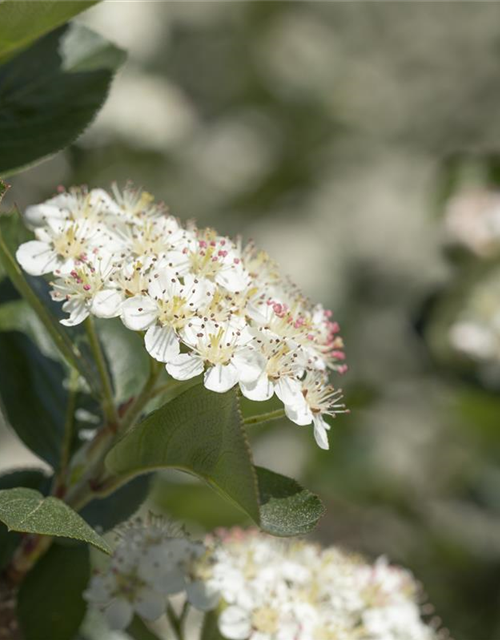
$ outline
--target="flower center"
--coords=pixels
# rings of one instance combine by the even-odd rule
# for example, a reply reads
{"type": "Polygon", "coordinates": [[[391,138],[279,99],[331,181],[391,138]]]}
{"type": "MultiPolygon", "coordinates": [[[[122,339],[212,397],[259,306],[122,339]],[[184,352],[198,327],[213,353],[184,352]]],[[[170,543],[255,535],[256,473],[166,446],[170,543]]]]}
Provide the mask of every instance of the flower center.
{"type": "Polygon", "coordinates": [[[270,607],[262,607],[254,611],[252,617],[252,626],[257,630],[263,633],[272,634],[278,630],[278,612],[270,607]]]}

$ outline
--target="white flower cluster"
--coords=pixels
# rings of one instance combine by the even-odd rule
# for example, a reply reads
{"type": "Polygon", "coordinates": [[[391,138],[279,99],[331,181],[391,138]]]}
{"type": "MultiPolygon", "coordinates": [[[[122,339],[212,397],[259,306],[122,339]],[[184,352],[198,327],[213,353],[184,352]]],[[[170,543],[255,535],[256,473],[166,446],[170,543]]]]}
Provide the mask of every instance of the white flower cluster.
{"type": "Polygon", "coordinates": [[[214,611],[221,636],[232,640],[438,640],[436,630],[423,622],[418,602],[419,590],[411,574],[403,569],[389,565],[383,558],[371,566],[357,556],[350,556],[334,548],[323,549],[317,545],[295,540],[280,540],[257,532],[238,529],[218,532],[216,536],[208,536],[204,544],[179,537],[171,537],[161,523],[145,526],[140,522],[126,529],[112,558],[106,567],[95,573],[84,596],[91,605],[104,613],[109,626],[114,629],[126,629],[135,613],[149,621],[157,620],[165,612],[168,596],[181,593],[196,610],[214,611]]]}
{"type": "Polygon", "coordinates": [[[135,613],[149,621],[154,621],[165,613],[167,597],[175,594],[184,593],[188,601],[197,608],[203,610],[213,608],[218,601],[218,597],[210,596],[204,583],[197,580],[193,577],[194,562],[205,553],[204,545],[181,536],[173,536],[161,522],[144,524],[139,520],[121,532],[119,544],[107,566],[95,572],[83,597],[93,606],[103,613],[110,629],[126,629],[135,613]]]}
{"type": "Polygon", "coordinates": [[[212,229],[199,229],[191,224],[183,226],[147,193],[128,189],[122,194],[114,186],[113,197],[103,190],[72,189],[25,211],[25,220],[34,231],[36,239],[23,244],[18,248],[17,259],[28,274],[39,276],[47,274],[53,277],[52,296],[70,316],[62,324],[76,325],[92,315],[102,318],[121,317],[125,326],[134,331],[144,332],[145,347],[152,357],[165,364],[168,373],[177,380],[185,380],[203,374],[206,388],[223,393],[238,384],[243,394],[250,399],[264,402],[275,394],[283,402],[287,416],[298,425],[314,424],[314,434],[320,447],[328,448],[326,416],[344,412],[340,391],[329,385],[328,372],[334,370],[341,373],[345,371],[343,344],[338,325],[321,305],[312,306],[279,272],[275,264],[265,252],[219,235],[212,229]]]}
{"type": "Polygon", "coordinates": [[[435,630],[423,622],[417,601],[419,592],[411,574],[380,559],[373,565],[368,565],[358,557],[349,556],[334,548],[322,549],[318,546],[300,541],[286,541],[274,539],[258,533],[234,530],[220,536],[211,555],[204,556],[199,571],[211,590],[218,590],[221,595],[218,623],[221,634],[231,640],[374,640],[434,640],[437,636],[435,630]]]}

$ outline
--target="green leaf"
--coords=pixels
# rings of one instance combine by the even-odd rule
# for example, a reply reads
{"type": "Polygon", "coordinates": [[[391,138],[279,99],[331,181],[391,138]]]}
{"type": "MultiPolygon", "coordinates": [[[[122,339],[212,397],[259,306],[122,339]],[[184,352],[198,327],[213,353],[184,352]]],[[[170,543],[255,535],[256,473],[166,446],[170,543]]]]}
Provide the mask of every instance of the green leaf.
{"type": "Polygon", "coordinates": [[[292,479],[260,467],[256,467],[259,489],[259,496],[261,519],[261,527],[268,533],[281,537],[304,535],[313,530],[326,510],[318,497],[302,487],[299,483],[292,479]]]}
{"type": "Polygon", "coordinates": [[[0,369],[0,402],[3,412],[9,423],[26,446],[47,462],[54,468],[58,467],[67,402],[67,391],[63,388],[64,370],[60,364],[42,355],[30,339],[18,332],[0,333],[0,351],[2,362],[0,369]]]}
{"type": "Polygon", "coordinates": [[[65,358],[80,374],[87,382],[90,388],[98,395],[91,368],[74,342],[70,338],[68,333],[53,315],[47,306],[39,297],[30,284],[28,278],[21,269],[12,254],[13,249],[12,242],[17,233],[20,222],[13,216],[0,217],[0,259],[11,282],[30,305],[44,326],[57,348],[65,358]]]}
{"type": "Polygon", "coordinates": [[[253,466],[240,415],[237,396],[234,390],[224,394],[213,393],[199,385],[188,390],[172,401],[150,415],[115,446],[108,455],[106,463],[109,470],[124,479],[149,471],[162,468],[176,468],[199,477],[244,511],[265,531],[274,535],[283,536],[301,535],[312,530],[325,510],[317,496],[304,489],[295,481],[268,470],[253,466]]]}
{"type": "Polygon", "coordinates": [[[257,524],[260,518],[257,497],[257,485],[250,452],[241,421],[236,393],[232,391],[220,395],[207,390],[201,385],[197,385],[151,414],[120,441],[108,455],[106,463],[109,470],[119,476],[130,477],[152,470],[168,467],[176,468],[199,477],[246,512],[257,524]]]}
{"type": "Polygon", "coordinates": [[[25,47],[38,38],[66,22],[76,15],[96,4],[96,0],[82,1],[51,1],[37,0],[36,2],[19,0],[9,1],[4,0],[0,5],[0,63],[20,48],[25,47]]]}
{"type": "Polygon", "coordinates": [[[73,640],[84,618],[86,607],[82,594],[88,583],[90,576],[89,548],[82,545],[70,547],[53,545],[38,562],[23,581],[18,595],[17,614],[24,640],[73,640]]]}
{"type": "MultiPolygon", "coordinates": [[[[8,472],[0,476],[0,489],[9,489],[19,487],[38,489],[48,479],[44,471],[37,469],[20,469],[8,472]]],[[[5,525],[0,523],[0,573],[10,560],[22,537],[17,533],[8,531],[5,525]]]]}
{"type": "Polygon", "coordinates": [[[57,498],[51,497],[46,498],[36,490],[24,488],[15,488],[7,490],[0,490],[0,520],[6,524],[9,530],[21,532],[69,538],[86,542],[107,553],[111,552],[108,543],[91,528],[80,516],[67,505],[57,498]]]}
{"type": "Polygon", "coordinates": [[[0,68],[0,139],[2,143],[2,154],[0,158],[0,175],[12,174],[43,159],[65,147],[77,138],[92,121],[105,100],[115,71],[124,60],[124,52],[81,25],[75,24],[55,30],[36,42],[29,48],[10,60],[0,68]]]}

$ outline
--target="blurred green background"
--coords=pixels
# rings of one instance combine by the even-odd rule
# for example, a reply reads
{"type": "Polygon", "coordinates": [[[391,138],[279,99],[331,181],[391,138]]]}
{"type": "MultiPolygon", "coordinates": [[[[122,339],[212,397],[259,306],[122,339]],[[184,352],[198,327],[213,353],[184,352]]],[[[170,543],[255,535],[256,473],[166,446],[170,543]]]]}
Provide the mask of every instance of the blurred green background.
{"type": "MultiPolygon", "coordinates": [[[[257,427],[252,432],[256,462],[296,477],[322,497],[328,510],[315,536],[325,544],[338,544],[374,557],[381,554],[410,568],[424,585],[427,597],[456,640],[500,640],[500,384],[494,356],[468,358],[453,352],[448,330],[474,287],[495,270],[498,254],[449,249],[443,215],[452,196],[464,189],[494,189],[499,185],[496,154],[500,152],[500,5],[472,3],[112,2],[100,4],[78,18],[130,52],[128,62],[117,76],[105,108],[79,141],[52,159],[13,178],[9,198],[22,208],[52,195],[59,184],[101,186],[132,180],[168,203],[175,215],[215,226],[221,233],[255,238],[310,297],[332,308],[343,329],[350,371],[341,381],[352,414],[335,420],[328,454],[316,448],[311,431],[286,422],[257,427]]],[[[153,505],[199,529],[242,522],[239,514],[207,490],[175,474],[159,480],[152,497],[153,505]]],[[[30,463],[29,454],[4,430],[0,435],[0,467],[30,463]]]]}

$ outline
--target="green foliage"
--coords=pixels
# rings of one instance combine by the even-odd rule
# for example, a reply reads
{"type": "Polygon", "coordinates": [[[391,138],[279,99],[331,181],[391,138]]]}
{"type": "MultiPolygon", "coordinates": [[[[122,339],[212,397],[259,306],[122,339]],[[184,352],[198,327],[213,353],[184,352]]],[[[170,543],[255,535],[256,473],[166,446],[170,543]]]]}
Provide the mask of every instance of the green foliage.
{"type": "Polygon", "coordinates": [[[67,505],[57,498],[51,497],[44,498],[42,494],[35,490],[26,488],[14,488],[0,491],[0,520],[6,524],[9,530],[21,532],[69,538],[86,542],[105,552],[110,554],[110,548],[106,541],[93,530],[80,516],[67,505]]]}
{"type": "Polygon", "coordinates": [[[65,420],[65,412],[67,404],[67,391],[63,388],[64,371],[60,364],[44,356],[29,338],[18,332],[0,333],[0,351],[2,355],[2,365],[0,369],[0,403],[4,413],[10,424],[27,447],[55,468],[58,466],[65,420]]]}
{"type": "Polygon", "coordinates": [[[56,1],[37,0],[37,2],[18,0],[11,1],[5,0],[0,3],[0,62],[4,61],[19,49],[25,47],[38,38],[66,22],[76,15],[96,4],[96,0],[80,1],[68,1],[64,2],[56,1]]]}
{"type": "MultiPolygon", "coordinates": [[[[36,489],[40,488],[40,486],[46,479],[45,473],[37,469],[20,469],[0,476],[0,490],[11,489],[17,487],[22,487],[36,489]]],[[[6,566],[20,541],[21,537],[18,533],[8,531],[6,526],[0,523],[0,571],[6,566]]]]}
{"type": "Polygon", "coordinates": [[[90,577],[89,548],[83,545],[71,546],[52,545],[50,549],[34,567],[23,582],[18,597],[17,613],[24,640],[72,640],[77,632],[85,615],[86,605],[82,595],[90,577]]]}
{"type": "Polygon", "coordinates": [[[79,24],[57,29],[36,42],[29,48],[10,60],[0,68],[0,136],[3,152],[0,161],[0,174],[11,174],[58,151],[76,139],[91,122],[106,98],[114,73],[126,57],[123,52],[99,36],[79,24]]]}
{"type": "Polygon", "coordinates": [[[264,469],[254,469],[240,414],[236,392],[232,391],[225,394],[216,394],[199,385],[186,391],[177,398],[151,414],[140,424],[120,441],[108,455],[106,463],[109,470],[125,479],[141,473],[162,468],[176,468],[199,477],[245,512],[266,531],[275,535],[289,536],[304,533],[312,529],[324,511],[319,499],[300,487],[296,482],[264,469]]]}

